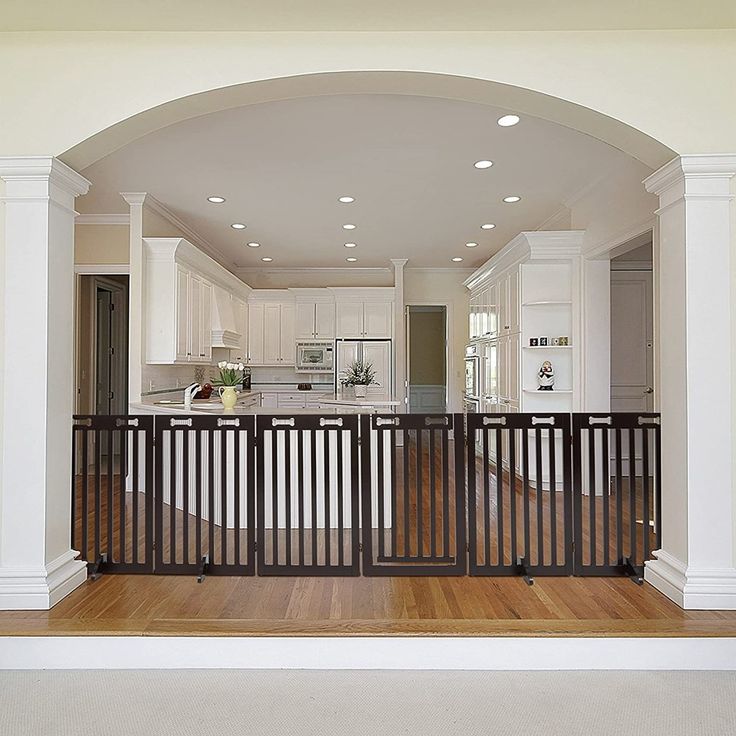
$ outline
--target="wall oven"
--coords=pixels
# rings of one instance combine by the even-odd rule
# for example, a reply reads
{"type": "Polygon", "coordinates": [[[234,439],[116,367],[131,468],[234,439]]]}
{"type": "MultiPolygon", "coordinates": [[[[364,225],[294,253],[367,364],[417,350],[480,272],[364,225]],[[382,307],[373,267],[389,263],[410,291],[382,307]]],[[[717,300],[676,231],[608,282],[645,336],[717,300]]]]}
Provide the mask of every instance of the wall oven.
{"type": "Polygon", "coordinates": [[[296,371],[305,373],[328,372],[333,372],[334,343],[330,341],[297,341],[296,346],[296,371]]]}

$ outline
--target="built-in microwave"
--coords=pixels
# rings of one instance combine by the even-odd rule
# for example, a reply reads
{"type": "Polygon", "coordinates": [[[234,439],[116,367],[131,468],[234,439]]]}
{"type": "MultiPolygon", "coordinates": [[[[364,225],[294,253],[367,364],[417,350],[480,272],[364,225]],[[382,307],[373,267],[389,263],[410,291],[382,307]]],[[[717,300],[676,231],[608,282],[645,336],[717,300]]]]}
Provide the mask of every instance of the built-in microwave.
{"type": "Polygon", "coordinates": [[[297,341],[296,346],[296,371],[305,373],[326,372],[333,372],[334,343],[330,341],[297,341]]]}

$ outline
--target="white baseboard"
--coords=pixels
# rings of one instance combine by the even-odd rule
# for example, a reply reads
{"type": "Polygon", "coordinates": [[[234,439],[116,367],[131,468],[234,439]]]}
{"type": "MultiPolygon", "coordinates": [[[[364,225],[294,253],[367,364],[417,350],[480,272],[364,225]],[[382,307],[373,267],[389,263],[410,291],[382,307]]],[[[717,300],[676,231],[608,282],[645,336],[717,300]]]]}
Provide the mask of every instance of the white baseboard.
{"type": "Polygon", "coordinates": [[[40,637],[0,637],[0,669],[310,669],[325,670],[354,669],[427,670],[736,670],[736,638],[683,638],[613,637],[609,638],[529,637],[115,637],[80,636],[76,637],[40,637]]]}
{"type": "Polygon", "coordinates": [[[85,562],[75,559],[78,552],[70,550],[45,566],[36,568],[0,567],[0,610],[47,610],[87,580],[87,566],[85,562]]]}
{"type": "Polygon", "coordinates": [[[697,568],[687,565],[663,550],[658,550],[653,553],[657,558],[645,563],[645,580],[685,610],[736,610],[736,568],[697,568]]]}

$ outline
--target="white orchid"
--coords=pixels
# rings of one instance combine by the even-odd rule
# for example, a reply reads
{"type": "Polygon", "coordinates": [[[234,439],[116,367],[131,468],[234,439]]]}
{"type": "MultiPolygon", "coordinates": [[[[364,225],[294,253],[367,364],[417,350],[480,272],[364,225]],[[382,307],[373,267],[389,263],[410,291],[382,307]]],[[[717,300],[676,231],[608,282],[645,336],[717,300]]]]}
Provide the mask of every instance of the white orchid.
{"type": "Polygon", "coordinates": [[[218,364],[218,368],[222,369],[227,367],[227,362],[225,361],[220,361],[218,364]]]}
{"type": "Polygon", "coordinates": [[[245,367],[243,363],[239,363],[237,367],[237,368],[239,371],[243,371],[245,367]]]}
{"type": "Polygon", "coordinates": [[[243,382],[243,375],[244,365],[241,363],[234,363],[226,361],[220,361],[217,365],[220,372],[219,378],[213,381],[213,384],[219,386],[229,386],[233,387],[237,386],[243,382]]]}

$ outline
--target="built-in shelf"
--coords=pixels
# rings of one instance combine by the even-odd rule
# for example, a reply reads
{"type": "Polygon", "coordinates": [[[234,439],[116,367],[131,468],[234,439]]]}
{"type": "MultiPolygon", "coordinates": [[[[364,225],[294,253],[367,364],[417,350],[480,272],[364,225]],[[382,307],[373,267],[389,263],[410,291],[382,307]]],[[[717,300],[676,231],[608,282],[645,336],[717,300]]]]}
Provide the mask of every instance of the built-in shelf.
{"type": "Polygon", "coordinates": [[[547,350],[551,349],[556,350],[571,350],[573,346],[569,345],[562,346],[562,345],[550,345],[546,346],[522,346],[523,349],[528,350],[547,350]]]}
{"type": "Polygon", "coordinates": [[[563,306],[572,304],[572,300],[542,300],[538,301],[525,302],[521,305],[525,307],[538,306],[554,306],[559,305],[563,306]]]}
{"type": "Polygon", "coordinates": [[[555,389],[551,391],[541,391],[538,389],[524,389],[523,392],[525,393],[539,395],[544,395],[567,394],[572,394],[572,390],[563,390],[555,389]]]}

